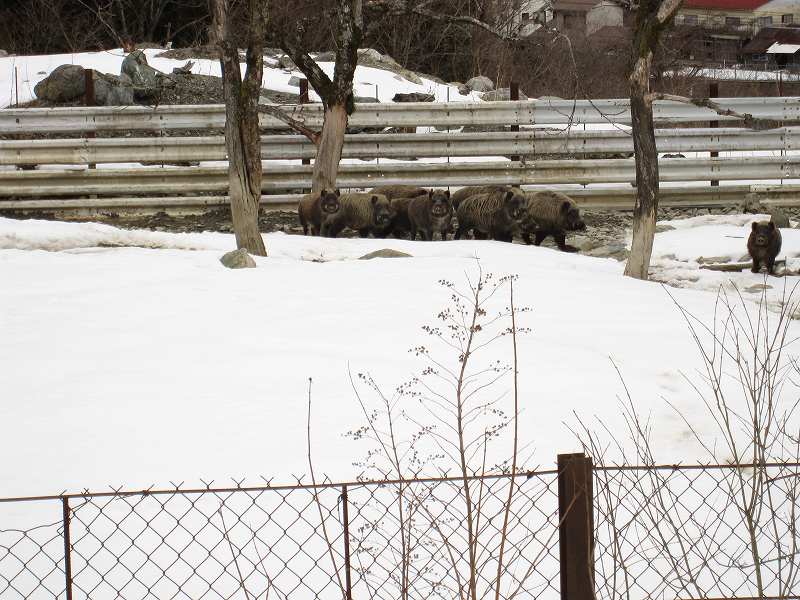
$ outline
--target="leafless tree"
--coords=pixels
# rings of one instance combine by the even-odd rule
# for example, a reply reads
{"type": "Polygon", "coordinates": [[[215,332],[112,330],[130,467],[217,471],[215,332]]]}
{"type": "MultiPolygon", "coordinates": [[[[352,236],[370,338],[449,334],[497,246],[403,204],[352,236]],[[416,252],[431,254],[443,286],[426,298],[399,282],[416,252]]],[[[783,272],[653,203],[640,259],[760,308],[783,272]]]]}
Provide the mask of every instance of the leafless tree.
{"type": "Polygon", "coordinates": [[[229,0],[211,0],[216,40],[219,49],[226,109],[225,138],[229,164],[229,192],[233,226],[238,248],[245,248],[252,254],[266,257],[266,248],[258,226],[258,217],[261,192],[262,171],[258,104],[263,74],[263,47],[268,16],[268,0],[248,0],[246,17],[247,27],[246,72],[243,80],[240,67],[239,55],[231,25],[229,0]]]}
{"type": "Polygon", "coordinates": [[[637,195],[634,210],[633,237],[631,253],[626,265],[625,274],[633,278],[647,279],[655,230],[659,188],[658,158],[657,154],[653,118],[653,99],[650,93],[651,65],[661,34],[682,4],[683,0],[641,0],[636,11],[635,30],[632,49],[632,66],[629,78],[630,86],[630,105],[635,158],[637,195]]]}

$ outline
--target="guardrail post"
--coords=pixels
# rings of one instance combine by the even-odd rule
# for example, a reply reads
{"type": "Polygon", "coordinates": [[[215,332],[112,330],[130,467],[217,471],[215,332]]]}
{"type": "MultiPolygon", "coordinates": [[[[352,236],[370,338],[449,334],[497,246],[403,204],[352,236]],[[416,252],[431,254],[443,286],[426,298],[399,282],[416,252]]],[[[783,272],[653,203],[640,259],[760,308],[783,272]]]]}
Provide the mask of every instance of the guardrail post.
{"type": "Polygon", "coordinates": [[[352,600],[351,562],[350,551],[349,528],[348,490],[347,485],[343,485],[342,490],[343,522],[344,550],[345,570],[346,600],[352,600]]]}
{"type": "Polygon", "coordinates": [[[583,453],[558,455],[558,476],[560,575],[561,600],[594,600],[594,536],[592,459],[583,453]]]}
{"type": "Polygon", "coordinates": [[[66,600],[72,600],[73,596],[73,580],[72,575],[71,552],[70,511],[68,496],[62,496],[63,529],[64,551],[65,592],[66,596],[66,600]]]}
{"type": "MultiPolygon", "coordinates": [[[[719,85],[716,81],[709,84],[709,98],[719,98],[719,85]]],[[[709,123],[710,128],[719,128],[719,120],[714,120],[709,123]]],[[[715,151],[710,151],[710,157],[714,158],[719,156],[719,152],[715,151]]],[[[712,180],[710,183],[711,186],[719,186],[719,180],[712,180]]]]}
{"type": "MultiPolygon", "coordinates": [[[[85,89],[84,94],[84,106],[95,106],[95,91],[93,69],[84,69],[84,76],[85,89]]],[[[94,138],[96,133],[87,131],[86,138],[94,138]]],[[[96,164],[92,163],[88,165],[89,170],[96,168],[96,164]]]]}
{"type": "MultiPolygon", "coordinates": [[[[301,78],[299,84],[299,89],[300,93],[299,104],[306,104],[310,102],[309,97],[309,83],[307,79],[301,78]]],[[[304,165],[309,165],[311,161],[307,158],[303,158],[300,162],[304,165]]],[[[306,191],[310,192],[312,190],[304,190],[302,191],[306,192],[306,191]]]]}
{"type": "MultiPolygon", "coordinates": [[[[510,83],[510,101],[519,101],[519,86],[518,82],[512,81],[510,83]]],[[[519,132],[519,125],[513,124],[510,129],[513,132],[519,132]]],[[[511,161],[520,161],[521,156],[511,156],[511,161]]]]}

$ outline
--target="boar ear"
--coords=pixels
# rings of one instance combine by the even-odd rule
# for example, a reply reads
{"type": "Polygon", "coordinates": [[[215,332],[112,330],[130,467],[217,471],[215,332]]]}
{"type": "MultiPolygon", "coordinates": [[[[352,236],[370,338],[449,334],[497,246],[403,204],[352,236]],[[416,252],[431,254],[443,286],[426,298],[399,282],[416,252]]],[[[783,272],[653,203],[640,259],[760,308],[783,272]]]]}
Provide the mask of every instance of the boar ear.
{"type": "Polygon", "coordinates": [[[320,196],[323,197],[328,193],[326,189],[324,187],[320,192],[320,196]]]}
{"type": "Polygon", "coordinates": [[[569,209],[571,208],[571,204],[570,202],[565,200],[562,203],[560,211],[565,214],[568,213],[569,209]]]}
{"type": "Polygon", "coordinates": [[[513,191],[510,191],[510,190],[506,192],[505,199],[507,201],[509,201],[514,195],[513,191]]]}
{"type": "Polygon", "coordinates": [[[428,190],[428,195],[429,199],[432,199],[433,197],[434,192],[433,189],[429,189],[431,190],[428,190]]]}
{"type": "Polygon", "coordinates": [[[340,195],[340,191],[341,190],[337,189],[335,191],[336,196],[339,197],[340,195]]]}
{"type": "Polygon", "coordinates": [[[774,230],[775,228],[775,224],[772,220],[771,222],[770,220],[769,225],[770,230],[774,230]]]}
{"type": "Polygon", "coordinates": [[[756,231],[758,223],[757,222],[753,222],[752,225],[752,231],[756,231]]]}
{"type": "Polygon", "coordinates": [[[449,189],[445,191],[445,195],[449,200],[450,196],[450,191],[449,189]]]}
{"type": "Polygon", "coordinates": [[[373,195],[370,200],[372,205],[376,205],[378,202],[378,196],[374,195],[373,195]]]}

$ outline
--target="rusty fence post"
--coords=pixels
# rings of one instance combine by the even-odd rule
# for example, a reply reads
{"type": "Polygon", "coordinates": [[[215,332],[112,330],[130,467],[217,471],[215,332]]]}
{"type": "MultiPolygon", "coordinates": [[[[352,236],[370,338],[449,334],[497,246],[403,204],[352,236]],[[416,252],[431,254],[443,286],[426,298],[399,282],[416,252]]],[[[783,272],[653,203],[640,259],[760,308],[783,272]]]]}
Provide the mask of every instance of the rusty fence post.
{"type": "MultiPolygon", "coordinates": [[[[709,98],[719,98],[719,85],[716,81],[709,84],[709,98]]],[[[710,128],[719,128],[719,120],[714,120],[709,123],[710,128]]],[[[710,157],[715,158],[719,156],[719,152],[715,151],[710,151],[710,157]]],[[[719,186],[719,180],[713,180],[710,182],[711,186],[719,186]]]]}
{"type": "Polygon", "coordinates": [[[592,458],[582,453],[558,455],[558,474],[560,578],[561,600],[595,600],[594,584],[595,578],[594,547],[593,488],[592,458]]]}
{"type": "MultiPolygon", "coordinates": [[[[510,83],[510,101],[519,101],[519,86],[518,82],[512,81],[510,83]]],[[[513,132],[519,132],[519,125],[515,124],[509,129],[513,132]]],[[[511,156],[511,161],[520,161],[521,157],[517,155],[515,156],[511,156]]]]}
{"type": "Polygon", "coordinates": [[[344,548],[345,572],[346,600],[352,600],[351,562],[350,551],[349,528],[349,519],[348,492],[347,485],[342,485],[342,495],[341,495],[343,510],[343,526],[344,548]]]}
{"type": "Polygon", "coordinates": [[[73,581],[72,574],[71,551],[70,512],[69,499],[67,496],[62,496],[63,531],[64,549],[65,595],[66,593],[66,600],[72,600],[73,596],[73,581]]]}

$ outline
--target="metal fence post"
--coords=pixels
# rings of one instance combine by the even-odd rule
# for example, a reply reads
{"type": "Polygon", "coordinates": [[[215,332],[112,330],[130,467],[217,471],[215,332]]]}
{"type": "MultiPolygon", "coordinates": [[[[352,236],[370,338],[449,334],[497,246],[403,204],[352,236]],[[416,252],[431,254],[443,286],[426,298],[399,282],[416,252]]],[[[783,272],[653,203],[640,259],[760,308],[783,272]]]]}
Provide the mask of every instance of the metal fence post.
{"type": "MultiPolygon", "coordinates": [[[[512,81],[510,83],[510,101],[519,101],[519,86],[518,82],[512,81]]],[[[511,125],[510,131],[515,132],[519,132],[519,125],[511,125]]],[[[520,161],[521,157],[518,155],[511,156],[511,161],[520,161]]]]}
{"type": "MultiPolygon", "coordinates": [[[[719,84],[716,82],[714,82],[709,84],[709,98],[715,98],[719,97],[719,84]]],[[[709,123],[710,128],[719,128],[719,120],[714,120],[709,123]]],[[[710,157],[714,158],[719,156],[719,152],[715,151],[710,151],[710,157]]],[[[711,186],[719,186],[719,180],[711,180],[710,183],[711,186]]]]}
{"type": "MultiPolygon", "coordinates": [[[[84,97],[84,102],[85,106],[95,106],[95,90],[93,69],[84,69],[84,82],[85,86],[84,97]]],[[[86,138],[95,138],[95,134],[92,130],[86,133],[86,138]]],[[[95,169],[97,164],[90,163],[88,166],[89,169],[95,169]]]]}
{"type": "Polygon", "coordinates": [[[560,569],[561,600],[595,600],[594,589],[594,536],[592,459],[583,453],[558,455],[558,463],[559,531],[560,569]]]}
{"type": "Polygon", "coordinates": [[[72,590],[73,584],[72,574],[71,553],[70,513],[69,500],[68,496],[62,496],[63,522],[64,558],[65,586],[66,600],[72,600],[73,596],[72,590]]]}
{"type": "Polygon", "coordinates": [[[352,600],[351,562],[350,551],[349,528],[349,519],[348,492],[347,485],[343,485],[342,488],[343,524],[344,548],[345,571],[346,593],[346,600],[352,600]]]}

